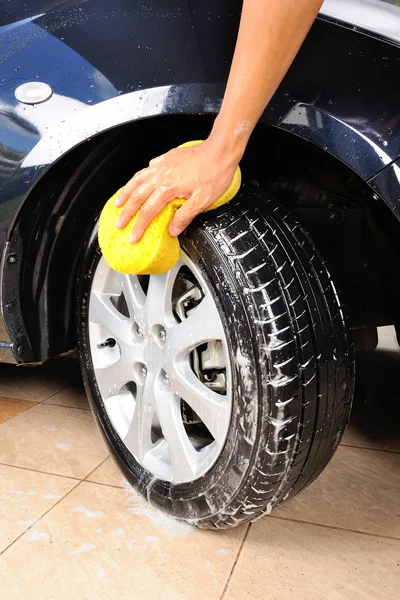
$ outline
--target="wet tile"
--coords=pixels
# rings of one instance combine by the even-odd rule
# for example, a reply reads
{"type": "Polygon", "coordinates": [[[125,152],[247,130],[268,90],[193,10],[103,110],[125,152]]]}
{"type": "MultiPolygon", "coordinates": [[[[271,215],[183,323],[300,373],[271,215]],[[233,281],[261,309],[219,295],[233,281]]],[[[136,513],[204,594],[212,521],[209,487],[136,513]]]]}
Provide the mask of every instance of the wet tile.
{"type": "Polygon", "coordinates": [[[110,457],[93,472],[88,476],[87,480],[92,482],[110,485],[120,487],[126,487],[126,481],[124,477],[111,457],[110,457]]]}
{"type": "Polygon", "coordinates": [[[0,465],[0,552],[28,528],[78,483],[74,480],[52,475],[39,473],[14,467],[0,465]]]}
{"type": "Polygon", "coordinates": [[[39,404],[29,410],[0,425],[0,463],[36,469],[50,473],[83,478],[99,465],[108,455],[106,447],[101,438],[90,412],[57,406],[39,404]]]}
{"type": "Polygon", "coordinates": [[[79,368],[76,360],[59,360],[53,361],[37,367],[25,367],[0,364],[0,395],[5,397],[31,400],[36,402],[40,402],[71,385],[71,381],[77,380],[79,376],[79,368]]]}
{"type": "Polygon", "coordinates": [[[252,525],[231,579],[224,600],[294,600],[385,600],[398,597],[400,574],[400,541],[337,530],[307,524],[295,523],[267,517],[252,525]]]}
{"type": "Polygon", "coordinates": [[[400,538],[400,519],[399,502],[400,480],[400,454],[340,447],[331,462],[315,482],[291,500],[274,511],[274,515],[287,518],[387,536],[400,538]]]}
{"type": "Polygon", "coordinates": [[[49,404],[68,407],[90,410],[87,397],[85,391],[83,387],[77,386],[78,387],[68,388],[61,391],[47,399],[43,401],[43,404],[49,404]]]}
{"type": "Polygon", "coordinates": [[[36,405],[36,403],[28,401],[11,398],[6,398],[0,397],[0,424],[18,414],[23,412],[36,405]]]}
{"type": "Polygon", "coordinates": [[[154,510],[134,492],[83,482],[9,549],[4,554],[0,563],[0,577],[3,597],[15,600],[31,598],[66,600],[95,598],[101,600],[142,600],[146,599],[169,600],[219,600],[234,562],[244,534],[244,528],[221,532],[204,532],[172,520],[154,510]],[[24,566],[21,570],[21,559],[24,566]]]}

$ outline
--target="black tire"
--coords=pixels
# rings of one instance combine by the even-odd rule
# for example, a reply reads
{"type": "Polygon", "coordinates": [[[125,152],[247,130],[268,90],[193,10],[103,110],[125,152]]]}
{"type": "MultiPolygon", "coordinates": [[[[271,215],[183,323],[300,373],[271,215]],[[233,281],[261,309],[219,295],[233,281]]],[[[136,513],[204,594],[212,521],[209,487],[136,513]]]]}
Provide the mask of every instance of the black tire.
{"type": "Polygon", "coordinates": [[[354,358],[353,347],[336,290],[328,271],[308,235],[280,204],[255,190],[243,188],[239,198],[226,207],[202,217],[180,238],[183,248],[200,268],[214,292],[224,320],[230,348],[235,393],[230,429],[224,448],[217,462],[204,476],[190,483],[176,485],[156,479],[139,465],[117,436],[106,414],[94,377],[88,340],[88,304],[92,278],[101,255],[94,235],[88,243],[83,259],[82,275],[79,280],[77,313],[81,364],[86,387],[94,415],[114,457],[129,482],[155,506],[176,518],[186,520],[203,528],[225,528],[256,519],[301,490],[315,479],[331,459],[340,441],[349,416],[354,386],[354,358]]]}

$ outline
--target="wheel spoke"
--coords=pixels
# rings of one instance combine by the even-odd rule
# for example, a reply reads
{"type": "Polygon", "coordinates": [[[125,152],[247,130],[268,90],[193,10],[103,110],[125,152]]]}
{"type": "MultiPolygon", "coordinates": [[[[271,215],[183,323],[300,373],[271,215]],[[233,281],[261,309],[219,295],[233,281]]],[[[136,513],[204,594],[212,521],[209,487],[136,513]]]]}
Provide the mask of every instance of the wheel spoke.
{"type": "Polygon", "coordinates": [[[130,315],[131,319],[134,319],[143,328],[143,311],[146,301],[146,296],[140,283],[138,276],[122,274],[118,273],[118,277],[130,315]]]}
{"type": "Polygon", "coordinates": [[[93,290],[90,301],[90,321],[99,324],[108,331],[121,347],[131,342],[130,319],[118,312],[111,302],[112,294],[101,293],[93,290]]]}
{"type": "Polygon", "coordinates": [[[189,439],[185,430],[182,419],[180,405],[180,399],[169,390],[163,390],[157,389],[155,396],[155,408],[164,437],[168,445],[172,471],[172,482],[177,483],[190,480],[196,477],[199,459],[198,454],[189,439]]]}
{"type": "Polygon", "coordinates": [[[150,276],[145,307],[146,320],[149,328],[156,324],[160,324],[164,325],[173,319],[172,302],[172,293],[174,284],[178,273],[183,264],[179,261],[171,270],[164,274],[160,275],[152,275],[150,276]]]}
{"type": "Polygon", "coordinates": [[[120,389],[129,382],[133,381],[133,373],[132,362],[126,355],[122,355],[114,362],[104,366],[100,366],[94,365],[96,378],[98,386],[103,397],[106,400],[119,393],[120,389]]]}
{"type": "Polygon", "coordinates": [[[148,401],[148,389],[149,385],[147,381],[142,385],[138,385],[137,389],[135,407],[132,421],[130,425],[126,436],[123,441],[128,448],[134,455],[137,461],[141,463],[145,461],[146,454],[153,449],[154,445],[151,439],[151,431],[154,412],[154,407],[146,402],[146,397],[148,401]]]}
{"type": "Polygon", "coordinates": [[[188,317],[178,325],[171,328],[168,334],[168,348],[171,358],[175,360],[181,353],[189,354],[193,348],[208,341],[215,340],[223,340],[225,336],[221,320],[211,295],[207,293],[198,306],[191,311],[188,317]]]}
{"type": "Polygon", "coordinates": [[[198,379],[188,363],[181,363],[174,371],[171,381],[172,390],[184,400],[196,413],[207,427],[211,434],[217,442],[222,442],[225,437],[227,424],[230,418],[230,407],[227,396],[218,394],[209,388],[198,379]]]}

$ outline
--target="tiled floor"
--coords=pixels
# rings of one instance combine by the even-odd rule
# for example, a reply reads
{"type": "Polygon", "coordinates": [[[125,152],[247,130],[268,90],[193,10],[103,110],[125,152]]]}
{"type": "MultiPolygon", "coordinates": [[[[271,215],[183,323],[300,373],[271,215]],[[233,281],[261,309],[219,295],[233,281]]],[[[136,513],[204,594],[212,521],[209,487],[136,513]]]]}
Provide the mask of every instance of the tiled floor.
{"type": "Polygon", "coordinates": [[[352,422],[334,459],[319,479],[308,489],[267,517],[250,526],[229,531],[206,532],[175,522],[153,509],[126,485],[110,458],[95,426],[83,392],[76,363],[69,359],[31,370],[0,366],[0,598],[7,600],[198,600],[258,600],[358,600],[400,598],[400,396],[400,353],[391,330],[381,331],[380,348],[359,363],[357,398],[352,415],[352,422]]]}

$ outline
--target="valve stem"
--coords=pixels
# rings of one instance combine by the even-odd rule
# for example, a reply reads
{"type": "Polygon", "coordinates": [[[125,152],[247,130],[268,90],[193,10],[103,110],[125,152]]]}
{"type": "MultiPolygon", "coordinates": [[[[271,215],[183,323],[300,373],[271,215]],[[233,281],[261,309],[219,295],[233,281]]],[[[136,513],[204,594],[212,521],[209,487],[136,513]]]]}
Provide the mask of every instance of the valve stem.
{"type": "Polygon", "coordinates": [[[102,349],[106,347],[113,347],[117,344],[116,343],[115,339],[111,338],[109,338],[103,342],[98,344],[97,347],[97,348],[102,349]]]}

